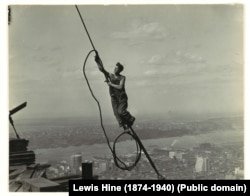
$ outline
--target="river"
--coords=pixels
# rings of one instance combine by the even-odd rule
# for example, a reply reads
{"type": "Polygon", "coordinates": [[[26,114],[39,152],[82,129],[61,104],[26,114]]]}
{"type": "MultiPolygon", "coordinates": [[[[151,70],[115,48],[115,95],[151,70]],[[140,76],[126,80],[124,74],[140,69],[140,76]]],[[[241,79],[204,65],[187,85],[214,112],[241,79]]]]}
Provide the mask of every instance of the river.
{"type": "MultiPolygon", "coordinates": [[[[174,146],[180,148],[191,148],[195,146],[200,143],[210,142],[218,146],[222,146],[226,144],[235,143],[242,143],[242,148],[244,145],[244,131],[230,131],[223,131],[209,132],[209,133],[192,136],[186,136],[165,138],[142,140],[144,147],[149,151],[155,148],[162,148],[174,146]]],[[[36,162],[42,163],[50,161],[63,161],[61,160],[69,161],[72,154],[82,154],[83,160],[91,161],[95,155],[96,156],[103,157],[112,155],[107,143],[102,144],[86,145],[76,146],[72,146],[60,148],[55,148],[37,149],[33,151],[36,153],[36,162]]],[[[136,150],[135,141],[130,139],[122,142],[116,143],[116,152],[119,154],[127,154],[132,153],[136,150]]],[[[114,145],[111,143],[111,148],[114,145]]]]}

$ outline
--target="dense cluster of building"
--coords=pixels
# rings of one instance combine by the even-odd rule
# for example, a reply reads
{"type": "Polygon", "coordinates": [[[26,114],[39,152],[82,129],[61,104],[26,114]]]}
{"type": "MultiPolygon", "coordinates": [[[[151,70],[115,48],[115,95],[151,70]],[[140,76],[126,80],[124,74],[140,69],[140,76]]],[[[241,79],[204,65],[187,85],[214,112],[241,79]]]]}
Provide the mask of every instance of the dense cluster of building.
{"type": "MultiPolygon", "coordinates": [[[[166,179],[244,179],[244,159],[243,146],[236,144],[219,147],[209,143],[202,143],[191,149],[182,149],[173,147],[165,148],[155,148],[148,152],[159,172],[166,179]]],[[[132,170],[122,170],[116,166],[113,157],[94,157],[91,161],[93,164],[93,173],[98,176],[99,179],[157,179],[158,176],[150,164],[146,156],[143,153],[140,160],[132,170]]],[[[76,174],[82,175],[81,164],[82,166],[83,158],[81,154],[71,155],[70,162],[64,161],[54,164],[49,169],[48,167],[47,176],[53,178],[76,174]]],[[[128,166],[134,163],[137,155],[136,152],[118,157],[128,166]]]]}

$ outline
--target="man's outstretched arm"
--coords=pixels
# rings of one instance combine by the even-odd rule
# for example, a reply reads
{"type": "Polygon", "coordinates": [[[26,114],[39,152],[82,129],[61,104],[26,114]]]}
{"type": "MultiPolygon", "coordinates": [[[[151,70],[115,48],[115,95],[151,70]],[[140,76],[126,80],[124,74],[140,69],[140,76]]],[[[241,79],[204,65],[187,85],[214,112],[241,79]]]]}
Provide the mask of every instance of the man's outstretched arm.
{"type": "Polygon", "coordinates": [[[109,74],[110,73],[106,71],[98,54],[98,52],[95,57],[95,61],[97,64],[98,68],[104,75],[106,79],[110,78],[109,74]]]}

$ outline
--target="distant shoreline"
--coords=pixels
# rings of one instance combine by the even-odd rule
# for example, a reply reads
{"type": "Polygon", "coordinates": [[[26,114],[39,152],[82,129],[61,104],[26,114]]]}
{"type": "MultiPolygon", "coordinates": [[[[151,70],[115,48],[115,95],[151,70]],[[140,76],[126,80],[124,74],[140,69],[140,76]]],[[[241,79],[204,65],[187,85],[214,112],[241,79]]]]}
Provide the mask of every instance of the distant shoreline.
{"type": "MultiPolygon", "coordinates": [[[[236,132],[234,131],[228,131],[224,132],[214,132],[202,134],[195,136],[186,136],[166,138],[162,138],[142,140],[142,142],[146,149],[151,150],[154,148],[170,148],[174,141],[175,141],[174,147],[179,148],[191,148],[200,143],[208,142],[219,146],[230,145],[230,144],[235,145],[242,145],[244,148],[244,142],[243,131],[236,132]]],[[[101,144],[86,145],[76,146],[70,146],[62,148],[63,147],[55,148],[46,148],[33,150],[36,154],[37,160],[39,162],[56,161],[60,161],[64,160],[69,161],[71,155],[79,153],[83,155],[83,159],[91,160],[95,156],[100,156],[102,157],[107,156],[111,156],[110,151],[106,143],[101,144]]],[[[130,147],[133,141],[124,141],[119,143],[117,147],[119,152],[126,153],[131,153],[134,151],[130,147]]]]}

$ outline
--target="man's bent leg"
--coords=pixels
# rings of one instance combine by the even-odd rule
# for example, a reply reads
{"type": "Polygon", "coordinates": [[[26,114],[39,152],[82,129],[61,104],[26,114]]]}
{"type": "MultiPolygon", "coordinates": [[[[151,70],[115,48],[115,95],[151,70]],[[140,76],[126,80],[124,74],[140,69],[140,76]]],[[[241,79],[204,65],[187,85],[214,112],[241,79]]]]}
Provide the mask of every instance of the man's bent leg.
{"type": "Polygon", "coordinates": [[[113,112],[118,123],[121,128],[123,125],[122,120],[119,115],[118,112],[118,101],[113,97],[111,97],[111,101],[113,110],[113,112]]]}
{"type": "Polygon", "coordinates": [[[128,127],[132,126],[135,120],[135,116],[134,118],[127,110],[128,105],[127,103],[127,99],[126,97],[122,99],[120,99],[120,100],[118,108],[118,114],[124,124],[128,125],[128,127]]]}

